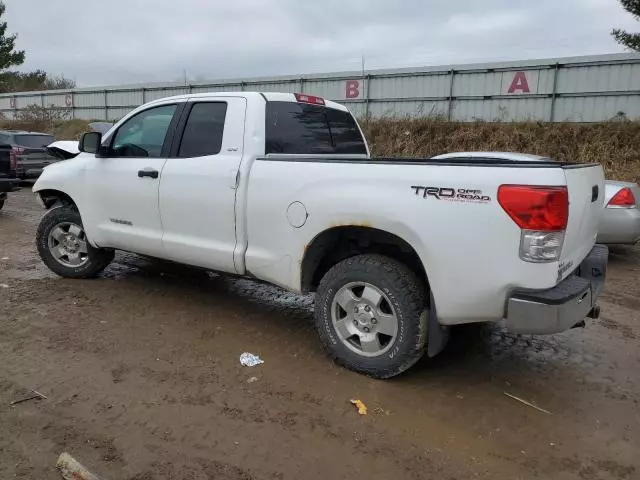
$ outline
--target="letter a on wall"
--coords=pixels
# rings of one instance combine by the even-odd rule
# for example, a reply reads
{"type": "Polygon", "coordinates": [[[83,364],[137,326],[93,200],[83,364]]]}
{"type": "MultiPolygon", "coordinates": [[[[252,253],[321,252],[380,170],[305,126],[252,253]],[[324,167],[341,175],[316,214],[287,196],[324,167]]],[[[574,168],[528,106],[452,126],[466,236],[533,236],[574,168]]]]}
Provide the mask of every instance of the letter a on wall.
{"type": "Polygon", "coordinates": [[[532,93],[527,76],[526,72],[522,71],[519,71],[514,74],[509,87],[507,91],[508,94],[515,94],[532,93]]]}
{"type": "Polygon", "coordinates": [[[525,72],[520,71],[515,74],[512,82],[509,88],[508,93],[512,94],[513,93],[517,93],[518,91],[522,93],[530,93],[530,90],[527,78],[525,72]]]}

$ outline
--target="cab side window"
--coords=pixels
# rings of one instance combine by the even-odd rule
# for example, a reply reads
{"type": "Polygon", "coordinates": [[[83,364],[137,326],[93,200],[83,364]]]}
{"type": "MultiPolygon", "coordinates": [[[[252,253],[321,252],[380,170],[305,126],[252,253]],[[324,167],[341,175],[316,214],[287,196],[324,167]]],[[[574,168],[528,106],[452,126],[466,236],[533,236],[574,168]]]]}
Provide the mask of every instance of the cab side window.
{"type": "Polygon", "coordinates": [[[197,157],[213,155],[220,153],[223,140],[224,128],[227,109],[227,103],[223,102],[202,102],[193,105],[186,122],[178,153],[178,157],[197,157]]]}
{"type": "Polygon", "coordinates": [[[161,157],[170,124],[178,105],[164,105],[146,110],[127,120],[118,130],[113,138],[109,153],[109,157],[147,157],[156,158],[161,157]]]}

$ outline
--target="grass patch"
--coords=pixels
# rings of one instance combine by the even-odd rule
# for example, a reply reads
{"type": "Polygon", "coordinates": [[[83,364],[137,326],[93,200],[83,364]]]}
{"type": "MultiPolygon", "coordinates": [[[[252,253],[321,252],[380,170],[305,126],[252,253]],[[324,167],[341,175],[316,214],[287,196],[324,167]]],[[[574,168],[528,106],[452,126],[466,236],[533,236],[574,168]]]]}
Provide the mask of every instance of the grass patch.
{"type": "Polygon", "coordinates": [[[528,153],[546,156],[558,160],[572,162],[600,162],[605,170],[607,178],[612,179],[640,182],[640,122],[609,122],[592,124],[550,123],[531,122],[527,123],[449,122],[435,118],[401,119],[390,118],[363,121],[362,125],[374,156],[429,157],[444,153],[460,151],[500,151],[528,153]]]}

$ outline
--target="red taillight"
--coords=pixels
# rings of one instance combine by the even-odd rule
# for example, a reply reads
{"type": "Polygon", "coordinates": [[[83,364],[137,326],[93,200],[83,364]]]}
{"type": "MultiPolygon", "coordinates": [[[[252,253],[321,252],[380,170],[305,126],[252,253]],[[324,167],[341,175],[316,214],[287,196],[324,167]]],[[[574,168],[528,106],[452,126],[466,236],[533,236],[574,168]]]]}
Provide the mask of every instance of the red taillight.
{"type": "Polygon", "coordinates": [[[498,201],[505,211],[522,230],[550,231],[565,231],[568,221],[568,192],[566,187],[527,186],[523,185],[501,185],[498,191],[498,201]]]}
{"type": "Polygon", "coordinates": [[[314,96],[296,93],[297,94],[294,94],[297,102],[324,106],[326,101],[322,98],[314,96]]]}
{"type": "Polygon", "coordinates": [[[17,157],[23,153],[25,148],[13,146],[10,153],[10,170],[16,170],[17,166],[17,157]]]}
{"type": "Polygon", "coordinates": [[[611,199],[607,205],[608,207],[612,207],[629,208],[635,207],[636,202],[635,197],[633,193],[630,188],[627,187],[622,189],[611,199]]]}

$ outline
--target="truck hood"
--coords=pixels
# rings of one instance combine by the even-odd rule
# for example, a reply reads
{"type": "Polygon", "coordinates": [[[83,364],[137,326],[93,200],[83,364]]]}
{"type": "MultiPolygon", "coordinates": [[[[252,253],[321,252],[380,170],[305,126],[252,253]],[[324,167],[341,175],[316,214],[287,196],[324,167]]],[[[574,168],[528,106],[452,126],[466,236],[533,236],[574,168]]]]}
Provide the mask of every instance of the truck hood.
{"type": "Polygon", "coordinates": [[[79,145],[77,141],[56,141],[46,147],[46,151],[51,155],[62,160],[73,158],[80,153],[78,146],[79,145]]]}

